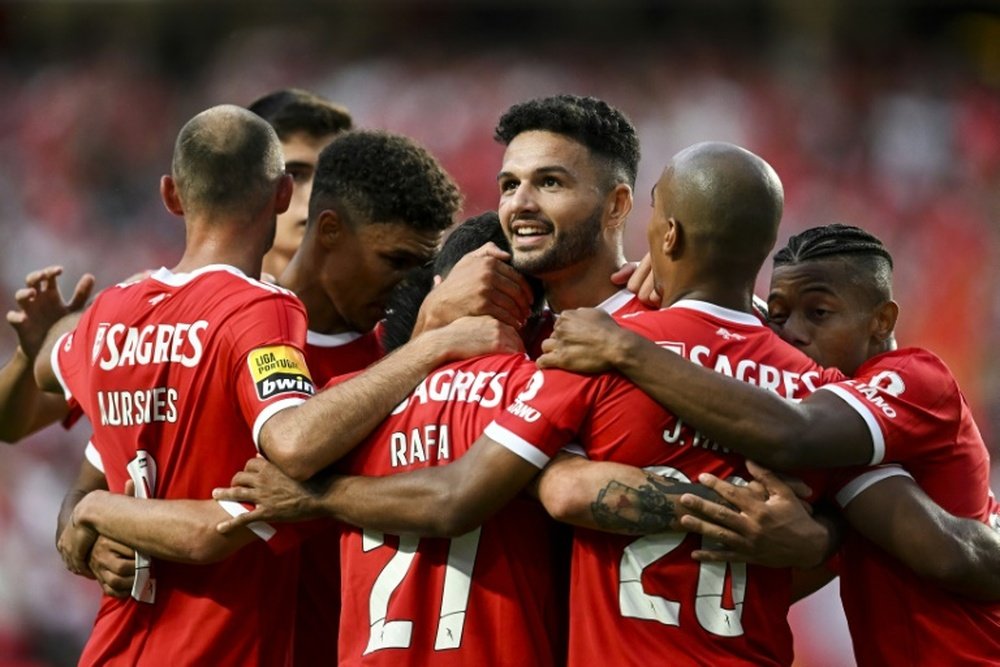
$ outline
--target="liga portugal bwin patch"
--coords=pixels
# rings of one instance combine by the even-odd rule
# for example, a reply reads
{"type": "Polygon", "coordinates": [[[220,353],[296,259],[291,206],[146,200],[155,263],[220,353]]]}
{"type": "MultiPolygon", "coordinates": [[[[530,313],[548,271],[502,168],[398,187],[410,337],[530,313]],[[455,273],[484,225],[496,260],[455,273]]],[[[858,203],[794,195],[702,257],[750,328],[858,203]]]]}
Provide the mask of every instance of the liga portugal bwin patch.
{"type": "Polygon", "coordinates": [[[294,347],[283,345],[258,348],[252,351],[248,357],[249,368],[255,385],[258,398],[262,401],[266,401],[282,394],[315,394],[315,389],[302,353],[294,347]]]}

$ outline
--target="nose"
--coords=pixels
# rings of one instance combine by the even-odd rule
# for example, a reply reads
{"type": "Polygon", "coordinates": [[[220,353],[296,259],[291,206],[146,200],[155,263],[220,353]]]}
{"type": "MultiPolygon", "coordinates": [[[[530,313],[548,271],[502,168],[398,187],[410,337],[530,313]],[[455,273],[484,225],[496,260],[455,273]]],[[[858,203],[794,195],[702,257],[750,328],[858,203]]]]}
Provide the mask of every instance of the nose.
{"type": "Polygon", "coordinates": [[[537,202],[533,194],[533,190],[530,184],[526,182],[522,182],[512,191],[508,191],[505,196],[501,198],[500,212],[502,220],[508,224],[519,217],[523,217],[523,213],[533,213],[539,211],[537,202]]]}
{"type": "Polygon", "coordinates": [[[777,332],[782,339],[798,348],[803,348],[809,345],[811,341],[811,337],[808,325],[804,317],[795,313],[791,313],[782,325],[780,325],[777,332]]]}

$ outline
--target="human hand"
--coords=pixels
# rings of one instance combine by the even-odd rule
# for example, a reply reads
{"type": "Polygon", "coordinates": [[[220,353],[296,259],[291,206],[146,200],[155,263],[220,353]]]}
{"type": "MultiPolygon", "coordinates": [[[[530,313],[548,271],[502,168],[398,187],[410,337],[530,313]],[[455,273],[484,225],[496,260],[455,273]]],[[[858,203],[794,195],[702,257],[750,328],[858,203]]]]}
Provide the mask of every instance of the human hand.
{"type": "Polygon", "coordinates": [[[828,551],[829,535],[827,528],[812,518],[811,509],[799,496],[809,494],[809,488],[799,481],[787,483],[774,473],[749,461],[747,467],[755,479],[743,487],[706,473],[699,476],[699,482],[719,494],[731,507],[724,506],[691,494],[682,495],[679,502],[692,513],[679,519],[682,528],[708,537],[721,545],[718,549],[697,549],[692,555],[696,560],[714,562],[726,561],[755,563],[772,567],[814,567],[823,561],[828,551]]]}
{"type": "Polygon", "coordinates": [[[118,598],[126,598],[130,596],[133,586],[135,575],[135,551],[127,545],[115,541],[100,534],[93,545],[88,562],[89,569],[93,576],[97,580],[105,594],[118,598]]]}
{"type": "Polygon", "coordinates": [[[608,314],[600,310],[591,308],[582,308],[563,312],[556,319],[552,334],[540,345],[543,353],[537,360],[537,365],[542,368],[553,367],[584,373],[598,373],[614,368],[616,358],[621,355],[620,346],[622,335],[629,335],[608,314]]]}
{"type": "Polygon", "coordinates": [[[510,326],[488,316],[466,316],[458,319],[444,327],[426,332],[414,340],[419,344],[429,346],[434,353],[440,364],[492,353],[522,353],[524,349],[523,341],[516,330],[510,326]]]}
{"type": "Polygon", "coordinates": [[[638,299],[645,305],[654,308],[659,308],[661,304],[661,296],[656,290],[652,271],[651,258],[648,252],[638,264],[630,263],[625,265],[612,275],[612,283],[619,285],[624,282],[627,290],[637,295],[638,299]],[[626,283],[623,278],[627,279],[626,283]]]}
{"type": "Polygon", "coordinates": [[[99,536],[97,532],[78,520],[80,510],[91,494],[107,493],[103,491],[92,491],[88,496],[84,496],[76,506],[69,521],[67,522],[57,540],[57,548],[68,570],[72,573],[92,579],[96,578],[89,565],[91,552],[96,541],[99,536]]]}
{"type": "Polygon", "coordinates": [[[492,243],[488,243],[466,255],[454,265],[446,278],[437,283],[424,300],[418,316],[417,332],[441,327],[463,316],[488,315],[514,328],[520,327],[529,315],[533,297],[532,292],[524,277],[507,262],[510,256],[492,243]]]}
{"type": "Polygon", "coordinates": [[[217,529],[220,533],[227,534],[238,528],[259,521],[299,521],[320,515],[320,504],[318,498],[304,485],[290,478],[265,459],[258,457],[248,461],[243,471],[234,474],[229,488],[215,488],[212,497],[219,501],[231,501],[256,504],[255,508],[218,524],[217,529]]]}
{"type": "Polygon", "coordinates": [[[44,341],[49,329],[60,319],[67,314],[79,311],[83,308],[93,289],[95,281],[93,274],[84,274],[79,280],[69,301],[64,301],[56,279],[64,272],[61,266],[51,266],[38,271],[30,272],[25,279],[26,287],[17,290],[14,298],[20,310],[9,311],[6,316],[8,322],[16,331],[21,349],[29,360],[33,362],[44,341]]]}

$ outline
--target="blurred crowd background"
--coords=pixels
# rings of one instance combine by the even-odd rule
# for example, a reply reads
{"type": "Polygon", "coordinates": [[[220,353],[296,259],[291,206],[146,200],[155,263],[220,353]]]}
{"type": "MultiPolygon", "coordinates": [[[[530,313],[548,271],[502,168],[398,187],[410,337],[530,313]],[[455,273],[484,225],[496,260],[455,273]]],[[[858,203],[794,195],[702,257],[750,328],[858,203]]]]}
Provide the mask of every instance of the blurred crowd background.
{"type": "MultiPolygon", "coordinates": [[[[464,190],[467,216],[496,206],[501,148],[491,138],[496,119],[510,104],[563,91],[601,97],[626,112],[639,128],[642,158],[628,241],[630,258],[642,256],[652,186],[670,155],[699,140],[727,140],[756,151],[774,166],[785,184],[786,206],[782,238],[815,224],[842,222],[860,225],[881,236],[895,256],[900,344],[931,347],[948,363],[961,382],[996,461],[1000,460],[1000,138],[1000,6],[997,2],[785,0],[642,0],[529,2],[525,0],[295,2],[65,1],[0,2],[0,305],[6,312],[27,271],[55,263],[66,266],[65,290],[86,270],[104,287],[143,269],[173,264],[183,244],[183,225],[161,207],[157,178],[169,169],[172,142],[180,126],[194,113],[221,102],[247,104],[265,92],[292,86],[308,88],[349,107],[358,125],[409,134],[436,154],[464,190]]],[[[98,603],[95,583],[66,574],[54,548],[54,525],[61,497],[77,471],[89,432],[85,423],[68,432],[56,426],[0,453],[0,667],[73,665],[98,603]]],[[[794,609],[799,666],[852,665],[833,588],[794,609]]],[[[5,324],[0,332],[0,357],[9,358],[17,339],[5,324]]],[[[1000,489],[1000,468],[994,466],[994,489],[1000,489]]]]}

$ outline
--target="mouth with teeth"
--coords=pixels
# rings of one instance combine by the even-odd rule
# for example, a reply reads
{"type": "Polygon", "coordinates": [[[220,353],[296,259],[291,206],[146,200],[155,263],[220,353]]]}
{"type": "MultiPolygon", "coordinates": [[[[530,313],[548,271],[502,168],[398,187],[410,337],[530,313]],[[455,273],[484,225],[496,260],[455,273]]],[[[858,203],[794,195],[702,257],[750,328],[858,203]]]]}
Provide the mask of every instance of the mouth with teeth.
{"type": "Polygon", "coordinates": [[[553,233],[553,228],[551,224],[535,220],[523,220],[515,221],[511,226],[512,246],[517,249],[528,249],[542,245],[553,233]]]}

